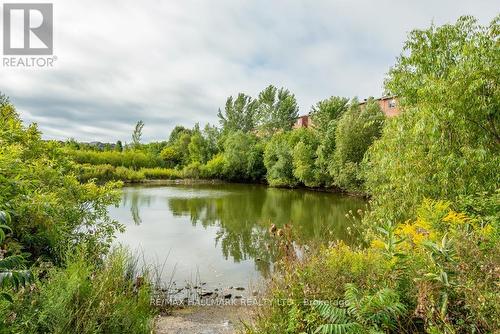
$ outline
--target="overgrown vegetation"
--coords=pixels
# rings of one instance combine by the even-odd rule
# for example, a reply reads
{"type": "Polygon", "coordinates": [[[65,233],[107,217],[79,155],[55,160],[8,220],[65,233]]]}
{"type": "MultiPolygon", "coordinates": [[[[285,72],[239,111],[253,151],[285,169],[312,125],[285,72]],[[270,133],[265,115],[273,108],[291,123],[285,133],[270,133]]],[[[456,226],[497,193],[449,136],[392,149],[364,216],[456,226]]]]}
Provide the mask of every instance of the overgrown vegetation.
{"type": "Polygon", "coordinates": [[[348,214],[363,230],[365,245],[350,248],[340,241],[313,253],[299,261],[285,257],[269,288],[268,297],[272,302],[261,309],[253,327],[246,329],[249,333],[496,333],[500,330],[499,249],[500,224],[499,155],[500,142],[498,137],[500,92],[498,88],[499,68],[498,38],[500,30],[498,17],[487,27],[479,26],[473,17],[462,17],[454,24],[411,32],[402,54],[390,72],[386,82],[388,93],[397,95],[402,105],[403,115],[382,122],[375,112],[370,117],[368,109],[353,114],[349,109],[336,125],[336,143],[331,166],[333,181],[343,187],[358,190],[363,188],[372,196],[370,211],[348,214]],[[365,142],[359,143],[360,131],[366,134],[365,142]],[[358,123],[363,116],[372,121],[358,123]]]}
{"type": "Polygon", "coordinates": [[[499,21],[498,16],[489,27],[480,27],[472,17],[462,17],[456,24],[430,28],[426,30],[412,32],[404,47],[407,52],[399,58],[396,64],[390,71],[386,83],[387,90],[398,95],[405,111],[402,116],[390,121],[384,129],[382,137],[370,148],[366,161],[367,190],[373,196],[375,213],[388,214],[393,218],[404,219],[414,215],[415,209],[424,197],[455,201],[462,197],[485,191],[494,192],[498,187],[500,179],[498,169],[500,162],[500,121],[499,102],[500,97],[498,80],[500,73],[498,45],[499,21]]]}
{"type": "Polygon", "coordinates": [[[498,38],[500,30],[498,17],[487,27],[479,26],[473,17],[461,17],[456,23],[410,32],[402,54],[386,78],[386,93],[397,96],[403,114],[387,120],[373,98],[361,105],[357,101],[335,96],[319,102],[311,109],[312,127],[293,129],[299,111],[294,95],[284,88],[267,87],[255,99],[243,93],[227,99],[224,110],[219,110],[220,128],[213,126],[175,127],[165,142],[141,143],[144,122],[137,122],[130,145],[119,142],[100,146],[69,141],[63,144],[42,140],[36,125],[24,127],[9,100],[0,95],[0,278],[2,282],[0,305],[0,332],[111,333],[149,333],[152,313],[147,303],[149,290],[146,275],[139,285],[129,256],[122,251],[109,252],[110,243],[121,225],[110,219],[105,208],[118,200],[116,190],[121,181],[136,182],[149,179],[208,178],[247,182],[266,182],[273,186],[334,187],[371,196],[369,211],[348,214],[363,231],[364,244],[354,248],[339,241],[300,258],[291,253],[296,245],[288,234],[278,243],[287,249],[267,293],[272,303],[265,306],[248,333],[497,333],[500,329],[499,257],[500,197],[498,167],[500,163],[499,63],[498,38]]]}
{"type": "Polygon", "coordinates": [[[44,268],[42,273],[46,277],[42,280],[38,280],[27,288],[20,290],[15,296],[13,302],[4,301],[0,303],[0,319],[3,319],[3,328],[0,327],[0,333],[141,333],[151,333],[152,325],[152,312],[150,306],[150,287],[146,285],[138,285],[136,277],[143,274],[136,272],[134,258],[123,250],[118,249],[113,251],[99,264],[93,263],[86,259],[85,252],[79,251],[74,255],[68,255],[64,267],[44,268]]]}
{"type": "Polygon", "coordinates": [[[298,108],[294,95],[284,88],[268,86],[255,99],[242,93],[227,99],[224,110],[219,110],[220,128],[207,124],[202,130],[198,123],[191,129],[180,126],[174,127],[167,141],[144,144],[140,142],[144,123],[138,122],[132,135],[132,143],[124,146],[120,140],[113,146],[109,144],[98,146],[70,141],[64,143],[65,151],[76,163],[81,164],[80,181],[96,180],[100,182],[112,180],[139,182],[150,179],[169,179],[186,178],[219,179],[236,182],[266,182],[272,186],[293,187],[299,186],[314,187],[337,187],[349,192],[364,193],[363,180],[359,166],[366,150],[377,137],[384,122],[384,117],[377,102],[371,99],[361,108],[357,99],[333,97],[319,102],[310,109],[312,124],[309,128],[292,128],[298,116],[298,108]]]}
{"type": "Polygon", "coordinates": [[[119,183],[110,182],[99,186],[92,181],[81,183],[76,177],[82,172],[57,143],[43,141],[36,125],[23,126],[14,107],[2,94],[0,100],[0,248],[0,333],[150,333],[153,311],[149,307],[149,289],[147,285],[147,277],[143,277],[145,286],[134,286],[138,273],[132,272],[128,255],[119,251],[108,253],[115,232],[122,230],[122,226],[108,216],[107,207],[120,199],[117,190],[119,183]]]}

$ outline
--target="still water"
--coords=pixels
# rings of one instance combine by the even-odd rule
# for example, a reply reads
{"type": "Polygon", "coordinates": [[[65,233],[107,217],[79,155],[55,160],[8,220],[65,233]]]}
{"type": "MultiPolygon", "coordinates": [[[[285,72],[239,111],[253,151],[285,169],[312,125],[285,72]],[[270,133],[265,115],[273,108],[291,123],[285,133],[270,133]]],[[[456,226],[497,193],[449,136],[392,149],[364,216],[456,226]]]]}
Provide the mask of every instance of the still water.
{"type": "Polygon", "coordinates": [[[119,235],[117,241],[140,253],[147,263],[164,266],[163,278],[181,283],[186,282],[206,282],[208,287],[229,286],[246,286],[253,284],[269,274],[275,259],[270,245],[273,241],[268,232],[269,227],[274,223],[278,228],[286,224],[291,225],[295,240],[303,244],[321,241],[341,239],[349,243],[355,242],[355,235],[352,223],[345,215],[349,210],[355,211],[366,204],[360,199],[336,194],[298,189],[293,190],[272,188],[260,185],[226,184],[143,186],[124,187],[120,206],[109,208],[112,217],[126,225],[126,232],[119,235]]]}

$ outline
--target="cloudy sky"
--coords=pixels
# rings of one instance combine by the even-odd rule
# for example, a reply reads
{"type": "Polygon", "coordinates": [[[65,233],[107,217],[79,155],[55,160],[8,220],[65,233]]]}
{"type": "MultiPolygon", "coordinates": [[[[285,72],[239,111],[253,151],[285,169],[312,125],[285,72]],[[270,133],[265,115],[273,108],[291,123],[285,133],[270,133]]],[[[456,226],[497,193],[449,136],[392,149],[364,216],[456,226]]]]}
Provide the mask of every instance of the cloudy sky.
{"type": "Polygon", "coordinates": [[[166,138],[175,124],[191,126],[195,123],[217,123],[216,110],[223,105],[227,96],[243,92],[254,96],[268,84],[287,87],[296,95],[302,114],[307,113],[314,102],[332,95],[368,97],[381,95],[383,78],[399,53],[407,34],[411,29],[452,22],[464,14],[475,16],[485,25],[499,12],[498,0],[465,1],[461,0],[377,1],[315,0],[204,0],[161,1],[157,0],[55,0],[54,5],[54,53],[58,59],[52,69],[25,69],[0,67],[0,91],[9,96],[26,122],[37,122],[44,133],[44,138],[111,141],[129,141],[133,126],[139,118],[145,121],[144,137],[146,141],[166,138]]]}

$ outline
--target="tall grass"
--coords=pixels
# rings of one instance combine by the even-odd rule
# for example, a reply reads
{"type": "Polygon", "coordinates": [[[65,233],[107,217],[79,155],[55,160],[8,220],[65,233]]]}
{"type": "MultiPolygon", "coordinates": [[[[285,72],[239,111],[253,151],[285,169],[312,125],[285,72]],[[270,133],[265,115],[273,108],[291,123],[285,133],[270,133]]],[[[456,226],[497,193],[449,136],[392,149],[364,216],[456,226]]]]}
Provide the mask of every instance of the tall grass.
{"type": "Polygon", "coordinates": [[[79,166],[80,170],[79,172],[78,179],[82,182],[86,182],[92,179],[105,182],[110,181],[118,181],[135,182],[139,182],[145,179],[145,176],[143,172],[131,169],[124,167],[115,167],[111,165],[107,164],[101,165],[95,165],[85,164],[79,166]]]}
{"type": "Polygon", "coordinates": [[[143,168],[136,170],[124,167],[115,167],[109,164],[97,165],[84,164],[79,166],[79,172],[78,179],[82,182],[86,182],[92,179],[103,182],[111,181],[140,182],[146,179],[156,180],[161,179],[173,180],[178,179],[185,178],[187,174],[183,171],[173,169],[161,168],[143,168]]]}
{"type": "Polygon", "coordinates": [[[95,333],[151,333],[154,313],[150,305],[151,295],[151,287],[149,283],[148,273],[137,267],[137,260],[124,249],[119,248],[112,251],[102,262],[97,264],[90,261],[80,252],[75,255],[69,255],[65,268],[56,268],[49,270],[46,281],[36,283],[31,290],[16,295],[16,301],[12,304],[5,302],[0,303],[0,333],[76,333],[80,334],[95,333]]]}
{"type": "Polygon", "coordinates": [[[159,156],[139,151],[133,151],[133,150],[121,152],[111,151],[96,151],[78,150],[66,149],[65,153],[69,155],[71,159],[80,164],[103,165],[107,164],[116,167],[123,167],[135,169],[144,168],[164,167],[165,163],[159,156]]]}
{"type": "Polygon", "coordinates": [[[180,171],[175,169],[159,168],[144,168],[139,171],[142,172],[146,178],[147,179],[180,179],[184,177],[183,173],[180,171]]]}

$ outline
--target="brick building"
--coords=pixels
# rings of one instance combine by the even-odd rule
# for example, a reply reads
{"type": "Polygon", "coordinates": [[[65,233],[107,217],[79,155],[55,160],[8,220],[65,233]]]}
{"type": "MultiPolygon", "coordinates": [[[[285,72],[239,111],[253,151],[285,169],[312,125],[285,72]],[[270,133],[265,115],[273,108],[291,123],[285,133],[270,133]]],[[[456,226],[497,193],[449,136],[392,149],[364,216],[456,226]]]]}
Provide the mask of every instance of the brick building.
{"type": "MultiPolygon", "coordinates": [[[[400,110],[398,106],[398,102],[396,96],[385,96],[374,100],[377,101],[382,111],[386,117],[392,117],[396,116],[400,114],[400,110]]],[[[312,126],[311,118],[309,114],[297,117],[294,128],[306,128],[312,126]]],[[[362,107],[363,109],[367,102],[367,98],[358,104],[362,107]]]]}
{"type": "MultiPolygon", "coordinates": [[[[396,97],[394,96],[385,96],[374,100],[376,100],[377,101],[380,107],[383,112],[387,117],[391,117],[399,115],[400,111],[398,107],[398,102],[396,97]]],[[[367,103],[367,99],[366,99],[362,102],[360,102],[360,106],[363,108],[366,104],[367,103]]]]}
{"type": "Polygon", "coordinates": [[[300,128],[305,127],[305,128],[309,127],[310,119],[309,113],[308,115],[303,115],[298,117],[294,125],[294,128],[300,128]]]}

